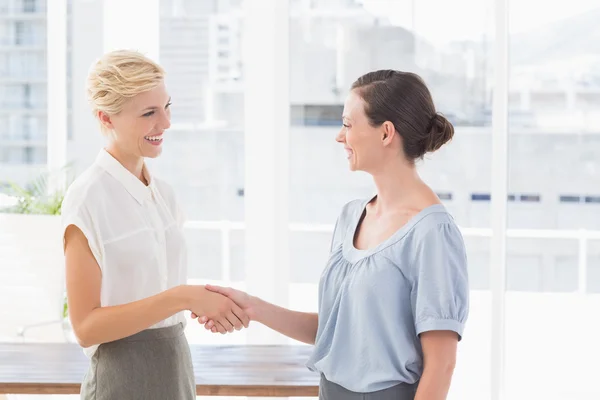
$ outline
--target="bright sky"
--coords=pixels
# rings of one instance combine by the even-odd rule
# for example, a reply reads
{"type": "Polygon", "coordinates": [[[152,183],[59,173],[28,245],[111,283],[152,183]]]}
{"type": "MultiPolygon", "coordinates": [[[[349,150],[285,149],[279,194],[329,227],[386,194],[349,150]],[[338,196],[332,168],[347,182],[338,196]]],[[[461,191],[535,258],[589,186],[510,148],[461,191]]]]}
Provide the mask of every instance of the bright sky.
{"type": "MultiPolygon", "coordinates": [[[[392,23],[411,29],[413,25],[413,5],[415,16],[415,27],[418,33],[430,41],[440,44],[449,41],[464,39],[479,39],[484,32],[493,33],[493,10],[494,4],[492,0],[361,0],[366,9],[375,15],[388,16],[392,23]]],[[[576,0],[549,2],[545,0],[513,0],[509,5],[509,20],[511,33],[523,32],[545,24],[595,9],[600,8],[600,2],[596,0],[576,0]]]]}

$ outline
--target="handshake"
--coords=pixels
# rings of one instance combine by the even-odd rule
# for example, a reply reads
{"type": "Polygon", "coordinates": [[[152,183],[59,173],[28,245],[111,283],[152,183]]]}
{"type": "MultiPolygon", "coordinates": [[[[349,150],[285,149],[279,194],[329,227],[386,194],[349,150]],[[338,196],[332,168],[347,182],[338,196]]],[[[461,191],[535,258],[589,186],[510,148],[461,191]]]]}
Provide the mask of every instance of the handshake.
{"type": "MultiPolygon", "coordinates": [[[[248,327],[250,321],[255,319],[256,313],[257,298],[250,296],[246,293],[235,289],[211,285],[206,285],[201,288],[200,296],[196,293],[191,309],[191,317],[204,325],[206,329],[214,333],[218,332],[223,334],[248,327]]],[[[198,286],[193,288],[197,290],[198,286]]]]}

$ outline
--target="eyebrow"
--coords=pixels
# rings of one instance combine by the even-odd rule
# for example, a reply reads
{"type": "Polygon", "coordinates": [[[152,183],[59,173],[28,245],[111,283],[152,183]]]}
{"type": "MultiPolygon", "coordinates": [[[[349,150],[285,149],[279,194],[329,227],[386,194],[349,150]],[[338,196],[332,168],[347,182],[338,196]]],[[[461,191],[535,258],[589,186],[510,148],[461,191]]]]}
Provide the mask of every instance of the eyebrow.
{"type": "MultiPolygon", "coordinates": [[[[153,106],[145,108],[141,111],[154,110],[160,108],[156,106],[153,106]]],[[[169,104],[171,101],[171,97],[169,97],[169,99],[166,104],[169,104]]]]}

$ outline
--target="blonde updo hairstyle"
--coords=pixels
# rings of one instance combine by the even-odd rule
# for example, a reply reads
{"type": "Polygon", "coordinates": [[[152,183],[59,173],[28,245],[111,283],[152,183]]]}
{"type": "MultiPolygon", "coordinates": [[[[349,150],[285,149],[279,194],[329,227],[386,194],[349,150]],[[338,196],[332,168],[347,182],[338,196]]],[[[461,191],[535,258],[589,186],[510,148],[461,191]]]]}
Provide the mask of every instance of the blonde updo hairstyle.
{"type": "MultiPolygon", "coordinates": [[[[115,115],[121,112],[126,101],[139,94],[153,89],[159,85],[164,79],[165,72],[161,66],[139,52],[127,50],[118,50],[107,53],[92,66],[87,79],[86,92],[94,115],[97,119],[100,111],[110,115],[115,115]]],[[[104,134],[108,133],[106,127],[100,123],[101,130],[104,134]]]]}

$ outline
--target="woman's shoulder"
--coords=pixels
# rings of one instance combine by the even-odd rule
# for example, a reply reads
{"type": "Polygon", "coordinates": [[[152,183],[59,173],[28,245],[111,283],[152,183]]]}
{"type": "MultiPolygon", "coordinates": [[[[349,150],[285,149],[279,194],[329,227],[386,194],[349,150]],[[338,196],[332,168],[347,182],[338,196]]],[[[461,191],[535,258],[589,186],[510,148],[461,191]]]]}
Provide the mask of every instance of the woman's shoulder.
{"type": "Polygon", "coordinates": [[[102,193],[101,176],[101,172],[94,164],[80,174],[69,186],[64,197],[61,208],[62,212],[71,211],[78,209],[83,205],[100,198],[102,193]]]}
{"type": "Polygon", "coordinates": [[[433,230],[438,230],[442,227],[454,228],[459,229],[452,215],[448,211],[443,204],[439,203],[438,204],[434,204],[422,210],[416,217],[418,219],[415,223],[413,229],[414,234],[421,236],[425,236],[433,230]]]}
{"type": "Polygon", "coordinates": [[[443,204],[433,204],[423,209],[415,215],[393,236],[394,238],[389,245],[387,249],[396,254],[408,254],[426,248],[432,248],[449,240],[453,241],[457,239],[462,239],[461,233],[451,214],[448,212],[443,204]],[[402,248],[402,251],[398,252],[397,248],[402,248]]]}
{"type": "Polygon", "coordinates": [[[444,249],[442,248],[455,247],[458,249],[464,248],[464,242],[461,230],[451,214],[445,208],[442,204],[438,204],[429,208],[413,226],[408,234],[409,238],[406,241],[414,251],[420,251],[426,249],[433,252],[437,248],[444,249]]]}

